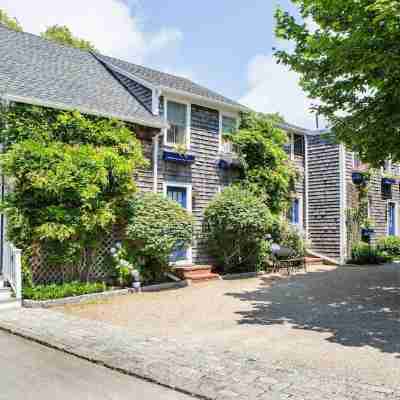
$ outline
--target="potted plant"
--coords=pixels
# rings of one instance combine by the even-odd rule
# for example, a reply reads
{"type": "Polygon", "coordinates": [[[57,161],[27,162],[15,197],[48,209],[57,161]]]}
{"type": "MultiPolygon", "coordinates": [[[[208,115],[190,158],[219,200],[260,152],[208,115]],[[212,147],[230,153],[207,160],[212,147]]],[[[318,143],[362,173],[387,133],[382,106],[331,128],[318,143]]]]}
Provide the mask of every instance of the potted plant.
{"type": "Polygon", "coordinates": [[[370,179],[370,173],[365,171],[355,171],[353,172],[352,173],[352,182],[356,185],[364,185],[368,183],[370,179]]]}

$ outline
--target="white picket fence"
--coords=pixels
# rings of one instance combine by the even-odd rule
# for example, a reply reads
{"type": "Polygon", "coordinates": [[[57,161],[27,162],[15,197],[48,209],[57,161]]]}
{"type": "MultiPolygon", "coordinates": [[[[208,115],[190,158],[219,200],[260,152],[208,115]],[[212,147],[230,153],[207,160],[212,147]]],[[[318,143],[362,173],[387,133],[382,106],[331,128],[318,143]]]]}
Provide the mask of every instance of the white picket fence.
{"type": "Polygon", "coordinates": [[[16,301],[22,299],[22,277],[21,254],[21,250],[17,248],[7,241],[4,241],[3,252],[3,269],[2,271],[4,280],[8,282],[11,286],[15,294],[16,301]]]}

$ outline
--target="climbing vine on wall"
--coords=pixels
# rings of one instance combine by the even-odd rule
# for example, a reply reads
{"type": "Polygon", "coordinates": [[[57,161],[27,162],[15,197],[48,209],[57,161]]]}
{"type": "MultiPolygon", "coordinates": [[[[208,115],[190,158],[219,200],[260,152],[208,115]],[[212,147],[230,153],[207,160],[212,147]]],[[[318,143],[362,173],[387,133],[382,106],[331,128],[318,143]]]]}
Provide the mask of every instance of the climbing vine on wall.
{"type": "Polygon", "coordinates": [[[22,249],[30,249],[34,255],[39,250],[45,250],[50,256],[51,265],[67,265],[73,272],[71,276],[82,280],[91,278],[88,268],[102,237],[109,234],[113,225],[118,219],[126,198],[137,190],[132,178],[137,169],[145,166],[146,162],[142,154],[141,146],[129,126],[117,120],[87,116],[76,111],[70,112],[17,104],[2,109],[0,132],[2,142],[5,146],[5,151],[1,157],[1,167],[12,189],[6,196],[2,206],[8,220],[8,238],[22,249]]]}

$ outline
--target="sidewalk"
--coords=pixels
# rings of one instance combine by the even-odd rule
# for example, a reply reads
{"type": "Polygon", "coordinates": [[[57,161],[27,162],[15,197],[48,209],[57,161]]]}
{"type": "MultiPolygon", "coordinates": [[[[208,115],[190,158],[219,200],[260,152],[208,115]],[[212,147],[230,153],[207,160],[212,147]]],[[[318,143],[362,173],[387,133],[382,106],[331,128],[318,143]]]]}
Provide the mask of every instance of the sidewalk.
{"type": "Polygon", "coordinates": [[[280,399],[303,400],[362,400],[400,400],[400,388],[391,388],[370,385],[356,380],[350,377],[321,375],[316,370],[293,370],[270,364],[267,360],[244,357],[230,351],[212,351],[201,346],[187,346],[171,339],[137,336],[124,329],[100,322],[86,320],[64,315],[56,311],[20,309],[0,313],[0,329],[11,332],[128,374],[146,379],[174,389],[206,399],[244,399],[276,400],[280,399]]]}

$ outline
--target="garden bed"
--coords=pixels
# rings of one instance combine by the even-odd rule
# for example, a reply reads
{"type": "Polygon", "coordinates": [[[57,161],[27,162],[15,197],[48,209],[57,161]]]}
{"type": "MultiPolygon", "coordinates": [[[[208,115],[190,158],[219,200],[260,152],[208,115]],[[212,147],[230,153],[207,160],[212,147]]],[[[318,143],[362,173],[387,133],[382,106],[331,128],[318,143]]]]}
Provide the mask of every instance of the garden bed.
{"type": "MultiPolygon", "coordinates": [[[[71,304],[77,304],[91,301],[102,300],[118,296],[126,295],[138,292],[131,288],[118,289],[110,288],[109,289],[101,292],[90,293],[81,295],[58,298],[54,299],[40,300],[25,299],[22,301],[22,305],[27,308],[47,308],[71,304]]],[[[141,292],[155,292],[165,290],[176,289],[185,287],[189,285],[189,281],[179,281],[177,282],[169,282],[145,286],[141,288],[141,292]]]]}

